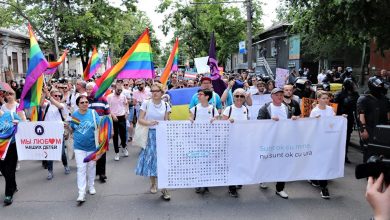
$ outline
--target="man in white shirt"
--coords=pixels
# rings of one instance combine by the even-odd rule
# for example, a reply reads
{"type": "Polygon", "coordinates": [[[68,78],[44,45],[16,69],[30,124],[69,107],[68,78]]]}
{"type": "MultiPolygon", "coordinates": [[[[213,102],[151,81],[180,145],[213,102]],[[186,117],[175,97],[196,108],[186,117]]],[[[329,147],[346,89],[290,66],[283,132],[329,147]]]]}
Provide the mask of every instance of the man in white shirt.
{"type": "MultiPolygon", "coordinates": [[[[257,119],[260,120],[269,119],[273,119],[274,121],[285,120],[290,119],[295,120],[299,118],[299,116],[293,116],[286,105],[283,102],[284,94],[282,89],[278,88],[274,88],[271,92],[271,94],[272,102],[270,102],[266,104],[262,107],[260,108],[257,119]]],[[[288,194],[284,191],[285,183],[286,182],[277,182],[276,187],[276,194],[282,198],[287,199],[288,199],[288,194]]],[[[268,187],[264,184],[260,182],[260,187],[261,189],[265,189],[268,187]]]]}

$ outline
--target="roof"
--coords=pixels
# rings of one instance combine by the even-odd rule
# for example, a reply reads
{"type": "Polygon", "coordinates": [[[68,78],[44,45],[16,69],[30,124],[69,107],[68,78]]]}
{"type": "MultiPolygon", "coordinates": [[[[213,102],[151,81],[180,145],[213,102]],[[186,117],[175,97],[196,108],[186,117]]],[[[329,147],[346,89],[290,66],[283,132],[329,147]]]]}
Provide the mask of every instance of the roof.
{"type": "Polygon", "coordinates": [[[266,33],[280,28],[292,26],[290,25],[293,25],[287,22],[281,22],[283,23],[278,23],[273,25],[266,29],[262,32],[261,31],[260,35],[266,33]]]}
{"type": "Polygon", "coordinates": [[[30,39],[28,35],[15,31],[3,28],[0,28],[0,34],[3,35],[9,35],[11,37],[20,38],[28,40],[30,39]]]}

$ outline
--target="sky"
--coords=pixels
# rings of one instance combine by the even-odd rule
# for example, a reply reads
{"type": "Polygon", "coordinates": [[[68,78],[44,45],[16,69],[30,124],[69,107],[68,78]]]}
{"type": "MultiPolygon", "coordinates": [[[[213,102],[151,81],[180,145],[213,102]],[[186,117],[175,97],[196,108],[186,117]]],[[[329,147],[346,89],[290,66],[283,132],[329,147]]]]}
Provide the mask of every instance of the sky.
{"type": "MultiPolygon", "coordinates": [[[[144,11],[151,20],[154,29],[156,33],[158,39],[160,40],[161,46],[165,46],[170,40],[173,36],[172,30],[166,37],[163,33],[162,30],[158,28],[162,23],[164,18],[164,14],[160,14],[154,11],[158,5],[160,1],[158,0],[139,0],[137,6],[139,10],[144,11]]],[[[276,8],[280,5],[280,0],[260,0],[263,4],[262,8],[264,13],[262,20],[265,28],[266,28],[272,25],[272,20],[276,19],[276,8]]],[[[121,0],[110,0],[111,4],[119,7],[121,0]]],[[[235,3],[231,4],[239,6],[244,3],[235,3]]],[[[193,0],[183,0],[188,3],[193,0]]]]}

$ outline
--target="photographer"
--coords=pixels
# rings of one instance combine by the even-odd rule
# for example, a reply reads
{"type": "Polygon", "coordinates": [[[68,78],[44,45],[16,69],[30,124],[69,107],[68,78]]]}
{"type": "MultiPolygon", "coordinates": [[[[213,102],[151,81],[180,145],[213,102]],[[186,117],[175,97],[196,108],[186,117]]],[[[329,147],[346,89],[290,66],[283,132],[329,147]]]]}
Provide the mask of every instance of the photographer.
{"type": "Polygon", "coordinates": [[[368,179],[367,187],[365,195],[366,199],[373,209],[374,213],[374,219],[377,220],[386,220],[390,219],[390,185],[385,186],[384,183],[384,175],[383,173],[375,180],[371,175],[368,179]]]}

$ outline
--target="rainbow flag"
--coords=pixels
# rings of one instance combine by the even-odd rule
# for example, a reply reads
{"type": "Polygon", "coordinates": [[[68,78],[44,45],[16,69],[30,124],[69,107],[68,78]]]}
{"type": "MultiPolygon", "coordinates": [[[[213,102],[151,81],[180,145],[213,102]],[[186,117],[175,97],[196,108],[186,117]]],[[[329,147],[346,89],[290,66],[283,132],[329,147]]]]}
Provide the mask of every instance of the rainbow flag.
{"type": "Polygon", "coordinates": [[[49,65],[42,52],[35,37],[30,25],[28,25],[29,32],[30,36],[30,50],[29,63],[25,82],[20,99],[20,104],[17,111],[21,111],[24,109],[39,105],[39,103],[41,98],[43,82],[43,74],[49,65]]]}
{"type": "Polygon", "coordinates": [[[93,160],[96,161],[108,150],[110,137],[111,137],[112,127],[113,123],[111,117],[107,116],[103,116],[100,121],[98,126],[99,132],[98,139],[99,144],[99,148],[94,152],[89,155],[85,158],[84,159],[84,163],[86,163],[93,160]]]}
{"type": "Polygon", "coordinates": [[[49,66],[48,67],[44,73],[44,74],[49,75],[54,74],[57,70],[58,66],[65,61],[66,56],[68,52],[68,50],[65,50],[61,57],[56,61],[54,62],[49,62],[49,66]]]}
{"type": "Polygon", "coordinates": [[[161,83],[165,85],[167,84],[170,73],[178,70],[178,51],[179,41],[177,37],[176,40],[170,55],[168,59],[167,63],[163,72],[160,78],[161,83]]]}
{"type": "Polygon", "coordinates": [[[88,62],[88,64],[85,70],[84,69],[83,77],[85,81],[86,81],[92,78],[92,76],[96,73],[99,68],[101,64],[100,59],[97,51],[95,46],[93,49],[93,50],[92,54],[88,62]]]}
{"type": "Polygon", "coordinates": [[[131,47],[121,59],[118,63],[106,71],[100,78],[95,81],[96,85],[94,89],[94,98],[98,98],[102,96],[105,92],[111,85],[115,78],[154,78],[155,74],[154,69],[152,58],[152,53],[149,34],[149,30],[147,28],[135,43],[131,47]]]}
{"type": "Polygon", "coordinates": [[[72,116],[71,119],[72,122],[78,125],[80,124],[80,120],[76,117],[72,116]]]}
{"type": "Polygon", "coordinates": [[[194,87],[190,88],[186,88],[180,89],[168,90],[167,93],[170,97],[171,105],[172,105],[171,112],[170,116],[171,120],[188,120],[190,115],[189,114],[189,105],[194,94],[198,94],[197,93],[200,88],[198,87],[194,87]]]}
{"type": "Polygon", "coordinates": [[[151,46],[149,32],[148,27],[141,35],[139,38],[116,65],[121,64],[120,66],[121,68],[118,74],[118,78],[154,78],[155,76],[152,50],[151,46]]]}
{"type": "Polygon", "coordinates": [[[9,133],[5,134],[0,134],[0,159],[3,160],[5,159],[9,146],[11,143],[13,137],[16,132],[16,125],[14,125],[12,129],[9,133]]]}

